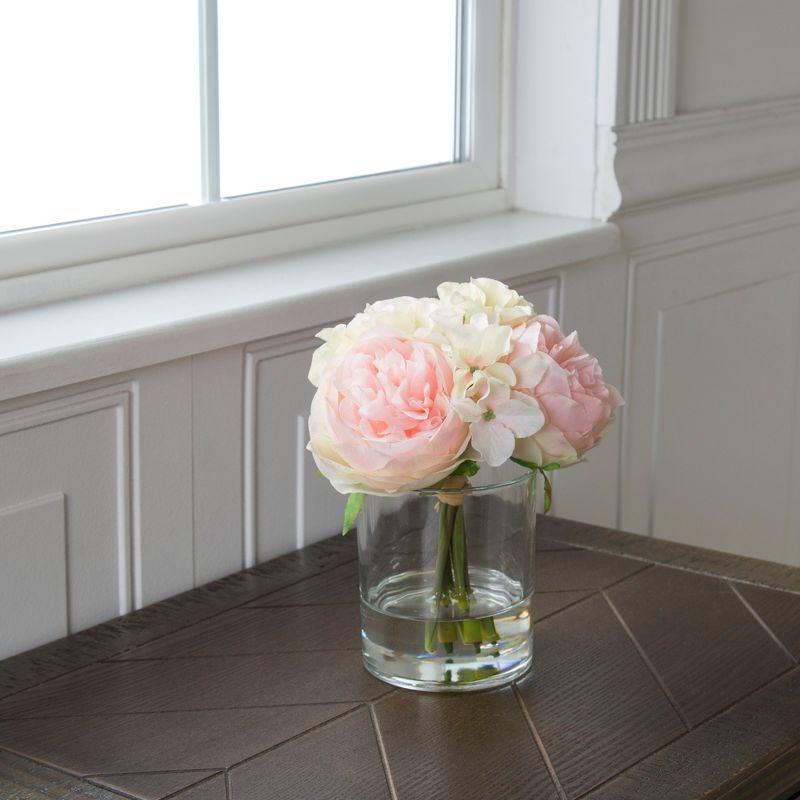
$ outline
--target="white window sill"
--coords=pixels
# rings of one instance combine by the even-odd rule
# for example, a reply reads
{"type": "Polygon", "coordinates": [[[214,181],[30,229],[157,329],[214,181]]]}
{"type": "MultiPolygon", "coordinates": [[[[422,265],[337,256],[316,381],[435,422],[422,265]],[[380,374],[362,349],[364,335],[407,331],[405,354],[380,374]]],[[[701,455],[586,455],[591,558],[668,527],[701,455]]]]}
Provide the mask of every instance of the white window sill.
{"type": "Polygon", "coordinates": [[[477,274],[512,280],[572,263],[612,254],[620,249],[619,231],[614,224],[510,211],[472,221],[436,226],[306,251],[264,261],[12,312],[0,317],[0,400],[302,329],[317,327],[352,315],[370,301],[400,294],[430,295],[441,280],[463,280],[477,274]]]}

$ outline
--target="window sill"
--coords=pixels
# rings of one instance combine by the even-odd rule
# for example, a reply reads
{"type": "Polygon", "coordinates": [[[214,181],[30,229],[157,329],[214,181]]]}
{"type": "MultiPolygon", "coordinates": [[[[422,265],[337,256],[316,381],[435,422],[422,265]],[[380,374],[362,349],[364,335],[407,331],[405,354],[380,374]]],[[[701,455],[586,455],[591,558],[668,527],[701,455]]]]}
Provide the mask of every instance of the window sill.
{"type": "Polygon", "coordinates": [[[573,263],[620,251],[619,229],[608,223],[511,211],[477,220],[408,231],[293,254],[256,263],[11,312],[0,318],[0,400],[307,328],[316,328],[351,315],[371,300],[402,294],[431,294],[441,280],[464,280],[475,274],[512,280],[573,263]]]}

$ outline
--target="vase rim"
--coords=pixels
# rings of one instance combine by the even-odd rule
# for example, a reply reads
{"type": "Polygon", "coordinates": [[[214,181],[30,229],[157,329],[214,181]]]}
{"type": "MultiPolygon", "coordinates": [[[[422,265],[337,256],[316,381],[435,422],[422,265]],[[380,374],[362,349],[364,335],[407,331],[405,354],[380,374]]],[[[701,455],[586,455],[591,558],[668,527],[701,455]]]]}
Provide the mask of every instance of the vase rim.
{"type": "Polygon", "coordinates": [[[507,478],[485,484],[473,485],[468,484],[464,487],[460,488],[435,488],[431,487],[417,490],[415,493],[422,496],[449,495],[454,496],[490,492],[498,489],[510,487],[527,481],[535,477],[535,472],[526,468],[522,468],[523,470],[520,474],[507,478]]]}

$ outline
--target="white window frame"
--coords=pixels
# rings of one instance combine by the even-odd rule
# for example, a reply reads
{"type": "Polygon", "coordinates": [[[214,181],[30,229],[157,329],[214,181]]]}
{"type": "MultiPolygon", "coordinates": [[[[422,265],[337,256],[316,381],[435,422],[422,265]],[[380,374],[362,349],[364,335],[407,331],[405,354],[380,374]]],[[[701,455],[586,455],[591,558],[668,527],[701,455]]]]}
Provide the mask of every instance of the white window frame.
{"type": "MultiPolygon", "coordinates": [[[[463,210],[463,216],[496,203],[502,187],[501,166],[504,14],[505,0],[459,0],[459,15],[464,47],[459,63],[469,66],[462,78],[459,103],[468,103],[462,146],[470,159],[452,163],[269,192],[199,205],[149,211],[0,235],[0,297],[4,282],[26,285],[24,304],[37,301],[35,284],[28,279],[42,273],[100,263],[107,269],[116,262],[121,285],[135,283],[138,272],[144,281],[192,271],[176,258],[174,271],[162,252],[175,248],[190,249],[199,269],[209,269],[266,256],[263,233],[280,232],[284,250],[321,244],[320,235],[307,235],[315,223],[363,217],[363,224],[328,225],[322,240],[332,241],[430,221],[432,205],[442,217],[442,202],[463,210]]],[[[216,47],[208,32],[216,10],[216,0],[198,0],[200,10],[201,47],[216,47]]],[[[214,81],[201,74],[205,112],[217,102],[214,81]]],[[[206,146],[203,172],[207,195],[218,166],[207,154],[215,148],[206,146]]],[[[207,145],[217,135],[211,113],[204,113],[203,138],[207,145]]],[[[113,279],[100,281],[103,289],[113,285],[113,279]]]]}

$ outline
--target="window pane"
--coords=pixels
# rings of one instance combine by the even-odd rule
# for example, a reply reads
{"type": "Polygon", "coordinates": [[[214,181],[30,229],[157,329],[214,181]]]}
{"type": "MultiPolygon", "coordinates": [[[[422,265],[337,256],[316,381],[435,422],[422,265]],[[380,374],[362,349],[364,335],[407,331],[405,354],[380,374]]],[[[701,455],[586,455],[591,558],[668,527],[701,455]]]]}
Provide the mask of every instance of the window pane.
{"type": "Polygon", "coordinates": [[[453,161],[454,149],[456,61],[456,1],[450,0],[219,0],[221,185],[224,197],[453,161]]]}
{"type": "Polygon", "coordinates": [[[4,121],[0,127],[0,230],[9,230],[180,204],[192,200],[198,179],[198,82],[196,0],[4,0],[0,4],[0,94],[4,121]]]}

